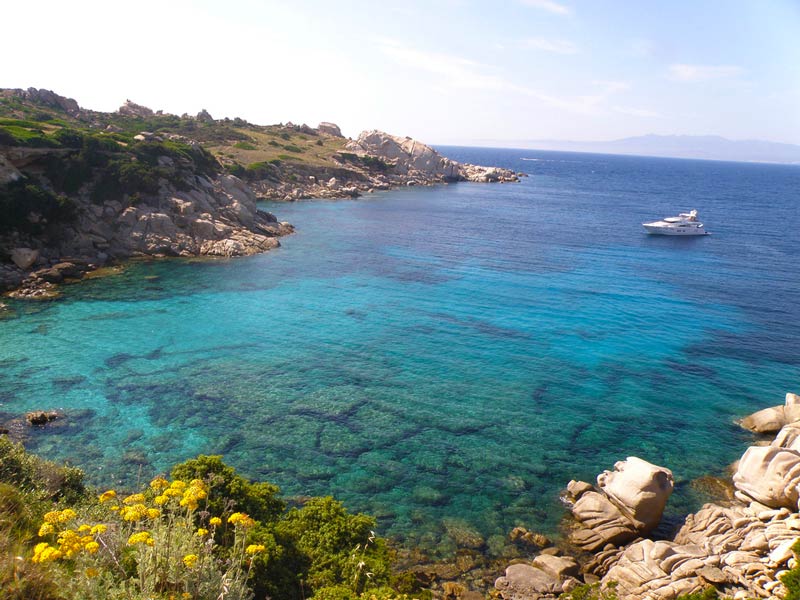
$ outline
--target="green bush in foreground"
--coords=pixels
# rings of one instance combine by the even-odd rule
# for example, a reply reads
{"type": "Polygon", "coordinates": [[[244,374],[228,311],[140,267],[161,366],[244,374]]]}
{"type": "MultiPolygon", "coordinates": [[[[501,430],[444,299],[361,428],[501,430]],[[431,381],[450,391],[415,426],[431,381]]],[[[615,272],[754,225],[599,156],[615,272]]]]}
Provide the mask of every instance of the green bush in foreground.
{"type": "MultiPolygon", "coordinates": [[[[81,470],[59,466],[26,453],[22,447],[0,437],[0,597],[13,599],[68,600],[100,598],[132,600],[182,598],[201,600],[264,598],[334,600],[403,600],[409,598],[387,587],[390,579],[389,557],[385,542],[373,535],[374,519],[360,514],[351,514],[333,498],[316,498],[287,512],[276,485],[245,480],[217,456],[201,456],[173,467],[171,481],[159,476],[141,491],[127,495],[111,489],[97,495],[84,490],[81,470]]],[[[430,598],[424,593],[413,598],[430,598]]]]}

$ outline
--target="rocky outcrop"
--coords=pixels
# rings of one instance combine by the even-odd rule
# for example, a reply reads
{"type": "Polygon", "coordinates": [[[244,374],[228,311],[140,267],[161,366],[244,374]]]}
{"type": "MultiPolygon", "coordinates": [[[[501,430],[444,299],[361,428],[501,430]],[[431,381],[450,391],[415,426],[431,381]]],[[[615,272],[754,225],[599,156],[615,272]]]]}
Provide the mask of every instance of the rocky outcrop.
{"type": "Polygon", "coordinates": [[[317,129],[319,133],[325,134],[333,137],[344,138],[338,125],[330,122],[320,122],[317,129]]]}
{"type": "Polygon", "coordinates": [[[5,185],[21,179],[23,177],[20,172],[7,157],[0,153],[0,185],[5,185]]]}
{"type": "Polygon", "coordinates": [[[0,287],[18,288],[9,294],[14,297],[48,299],[56,296],[56,285],[68,280],[77,279],[112,260],[122,260],[134,256],[240,256],[264,252],[279,246],[278,237],[292,232],[293,228],[287,223],[280,223],[273,215],[257,210],[254,190],[233,175],[223,175],[216,178],[195,175],[192,186],[182,185],[180,190],[163,180],[158,194],[134,204],[113,200],[98,206],[87,199],[79,203],[77,221],[62,226],[57,237],[48,239],[26,238],[24,247],[20,234],[15,233],[0,240],[0,246],[13,248],[10,258],[15,262],[0,269],[0,287]]]}
{"type": "Polygon", "coordinates": [[[35,263],[39,256],[39,251],[31,248],[15,248],[11,250],[10,257],[13,263],[19,268],[23,270],[27,270],[35,263]]]}
{"type": "Polygon", "coordinates": [[[459,163],[442,156],[432,148],[409,137],[398,137],[376,130],[362,132],[358,139],[347,143],[346,148],[358,155],[376,158],[386,163],[393,173],[409,177],[411,182],[415,178],[422,182],[439,181],[459,181],[494,182],[517,181],[518,177],[513,171],[495,167],[484,167],[459,163]]]}
{"type": "Polygon", "coordinates": [[[20,89],[8,89],[0,90],[0,96],[11,97],[16,97],[37,104],[57,109],[65,112],[71,116],[78,117],[82,115],[83,111],[74,99],[62,96],[50,90],[43,89],[39,89],[31,87],[26,90],[20,89]]]}
{"type": "Polygon", "coordinates": [[[552,580],[533,567],[534,563],[511,566],[495,585],[498,594],[503,599],[530,600],[554,597],[560,589],[570,589],[576,577],[588,583],[596,581],[602,590],[611,591],[622,600],[673,600],[682,595],[701,592],[712,585],[724,598],[784,598],[788,591],[781,580],[783,574],[799,566],[793,549],[800,541],[800,450],[800,422],[786,423],[787,408],[796,404],[799,396],[788,394],[784,406],[756,413],[742,420],[742,425],[771,422],[783,424],[770,446],[757,445],[748,448],[739,462],[733,479],[736,490],[735,500],[722,504],[708,503],[695,513],[688,516],[672,540],[635,539],[625,546],[618,536],[620,513],[624,513],[628,521],[652,527],[663,509],[665,491],[672,488],[672,477],[668,470],[631,458],[599,476],[597,488],[583,482],[570,482],[569,491],[579,499],[572,508],[574,514],[581,499],[589,497],[591,510],[578,508],[576,519],[584,518],[582,525],[590,524],[598,529],[592,534],[574,539],[583,549],[582,540],[589,539],[594,555],[581,566],[581,575],[561,572],[552,580]],[[593,536],[609,539],[607,545],[596,544],[593,536]]]}
{"type": "Polygon", "coordinates": [[[133,117],[139,117],[144,118],[151,117],[155,114],[153,110],[145,106],[137,104],[128,99],[127,99],[123,105],[119,108],[117,112],[122,115],[133,117]]]}
{"type": "Polygon", "coordinates": [[[784,404],[764,409],[747,416],[740,421],[741,426],[754,432],[766,434],[775,433],[787,424],[800,421],[800,396],[793,393],[787,393],[784,404]]]}
{"type": "Polygon", "coordinates": [[[606,471],[597,476],[597,488],[585,482],[570,481],[567,488],[567,498],[577,526],[570,533],[571,542],[584,550],[593,551],[610,544],[621,544],[651,532],[659,523],[668,499],[673,489],[673,477],[671,471],[635,457],[630,457],[625,461],[616,462],[613,471],[606,471]]]}
{"type": "Polygon", "coordinates": [[[530,564],[520,563],[511,565],[507,568],[504,576],[497,579],[495,583],[495,588],[503,600],[536,600],[548,598],[557,598],[560,594],[573,588],[581,582],[577,579],[579,568],[578,563],[571,557],[539,555],[530,564]]]}

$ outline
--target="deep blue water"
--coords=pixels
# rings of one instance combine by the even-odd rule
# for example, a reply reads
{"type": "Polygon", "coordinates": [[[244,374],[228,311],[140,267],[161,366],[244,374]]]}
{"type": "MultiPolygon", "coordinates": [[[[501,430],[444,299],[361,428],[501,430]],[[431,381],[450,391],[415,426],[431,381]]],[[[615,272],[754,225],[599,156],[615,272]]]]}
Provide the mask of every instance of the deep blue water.
{"type": "Polygon", "coordinates": [[[746,413],[782,402],[785,392],[800,389],[800,167],[510,150],[446,148],[444,153],[458,160],[505,166],[531,174],[519,184],[462,184],[379,193],[355,200],[264,205],[299,230],[275,252],[242,259],[135,263],[122,275],[66,287],[64,300],[43,304],[12,303],[15,317],[0,320],[0,416],[12,417],[32,408],[62,408],[69,416],[64,426],[33,432],[27,446],[45,457],[70,460],[86,469],[92,482],[131,485],[198,453],[220,453],[247,476],[277,482],[288,496],[334,494],[352,508],[378,515],[380,533],[447,554],[456,548],[446,529],[465,525],[482,532],[496,553],[513,525],[554,534],[562,514],[557,494],[572,477],[587,480],[631,454],[672,468],[678,485],[668,510],[677,515],[703,501],[688,483],[703,474],[721,475],[752,439],[732,422],[746,413]],[[697,207],[712,236],[693,239],[646,236],[640,223],[697,207]]]}

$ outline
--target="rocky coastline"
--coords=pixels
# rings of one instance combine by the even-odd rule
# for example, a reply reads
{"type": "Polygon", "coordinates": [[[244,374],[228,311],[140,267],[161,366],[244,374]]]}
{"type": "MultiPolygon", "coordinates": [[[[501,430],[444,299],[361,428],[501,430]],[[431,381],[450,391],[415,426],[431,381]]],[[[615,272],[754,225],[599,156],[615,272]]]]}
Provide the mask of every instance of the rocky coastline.
{"type": "Polygon", "coordinates": [[[800,396],[788,392],[783,405],[768,408],[742,419],[740,424],[754,433],[774,437],[757,440],[732,467],[732,493],[728,499],[707,503],[697,512],[689,515],[668,540],[650,537],[659,522],[674,485],[672,471],[632,456],[597,476],[596,485],[578,481],[569,482],[564,499],[572,515],[567,538],[570,546],[565,551],[541,552],[531,560],[515,560],[495,582],[495,596],[504,600],[530,600],[553,599],[589,584],[594,586],[594,598],[673,600],[683,595],[699,594],[713,586],[721,596],[738,600],[758,598],[785,599],[789,591],[782,577],[798,568],[800,528],[800,396]]]}
{"type": "MultiPolygon", "coordinates": [[[[377,130],[363,131],[356,140],[347,140],[344,151],[335,156],[337,163],[336,168],[316,168],[294,164],[288,173],[281,172],[281,167],[275,169],[281,176],[256,182],[252,185],[261,198],[276,201],[294,201],[304,199],[321,199],[354,198],[367,194],[403,187],[426,186],[460,182],[487,183],[506,183],[515,182],[527,175],[502,168],[459,163],[441,155],[431,147],[409,137],[399,137],[377,130]]],[[[339,131],[335,124],[321,123],[318,132],[339,131]]]]}
{"type": "Polygon", "coordinates": [[[204,110],[195,117],[167,115],[128,101],[115,114],[83,110],[76,101],[47,90],[0,90],[0,117],[11,116],[0,120],[0,218],[4,211],[17,219],[17,227],[0,225],[0,293],[16,299],[50,299],[58,296],[58,285],[79,280],[90,272],[137,257],[240,256],[264,252],[280,245],[277,238],[294,232],[292,226],[257,208],[258,200],[291,201],[301,199],[349,198],[398,187],[467,181],[494,183],[518,181],[519,175],[507,169],[461,164],[443,157],[427,145],[374,130],[362,133],[357,140],[345,140],[336,124],[322,122],[317,129],[290,124],[260,128],[240,119],[216,121],[204,110]],[[275,148],[293,153],[244,166],[233,159],[231,151],[263,157],[275,148]],[[311,152],[296,145],[302,140],[314,151],[321,147],[329,152],[312,164],[303,156],[311,152]],[[30,199],[42,201],[58,219],[26,206],[30,199]],[[70,218],[63,218],[62,204],[69,207],[70,218]],[[273,137],[266,144],[264,130],[273,137]]]}

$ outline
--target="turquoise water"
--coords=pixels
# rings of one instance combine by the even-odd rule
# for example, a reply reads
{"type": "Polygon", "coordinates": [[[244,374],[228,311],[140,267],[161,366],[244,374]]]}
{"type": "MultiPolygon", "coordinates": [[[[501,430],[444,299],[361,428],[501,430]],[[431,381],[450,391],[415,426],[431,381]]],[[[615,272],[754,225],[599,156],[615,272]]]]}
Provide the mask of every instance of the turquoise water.
{"type": "Polygon", "coordinates": [[[331,494],[379,518],[380,533],[445,554],[456,549],[446,527],[463,526],[479,530],[494,551],[514,525],[555,534],[562,514],[558,493],[572,477],[587,480],[631,454],[672,468],[679,486],[669,505],[673,515],[695,508],[701,499],[687,483],[703,474],[723,474],[751,439],[732,422],[750,411],[781,402],[785,392],[800,389],[800,284],[798,258],[800,168],[520,151],[450,148],[453,158],[500,164],[532,174],[516,185],[463,184],[393,191],[346,201],[264,205],[299,230],[275,252],[242,259],[135,263],[120,275],[67,287],[62,301],[43,304],[12,303],[14,317],[0,321],[0,418],[10,418],[30,409],[61,408],[69,416],[63,425],[33,432],[26,445],[42,455],[82,465],[93,483],[131,485],[198,453],[219,453],[249,477],[274,481],[290,496],[331,494]],[[713,236],[679,240],[645,235],[639,223],[696,207],[713,236]]]}

